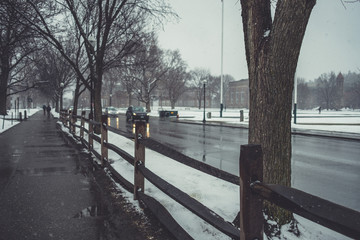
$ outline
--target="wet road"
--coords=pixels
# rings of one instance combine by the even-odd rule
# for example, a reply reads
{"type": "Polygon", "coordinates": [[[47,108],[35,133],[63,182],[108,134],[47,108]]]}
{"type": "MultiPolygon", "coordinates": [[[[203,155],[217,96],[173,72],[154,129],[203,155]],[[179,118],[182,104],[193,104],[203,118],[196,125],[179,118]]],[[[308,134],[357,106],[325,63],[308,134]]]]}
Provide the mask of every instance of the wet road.
{"type": "MultiPolygon", "coordinates": [[[[296,188],[351,208],[360,211],[360,145],[360,141],[339,139],[324,137],[293,135],[292,140],[293,144],[292,165],[292,186],[296,188]]],[[[247,129],[225,127],[178,123],[156,118],[150,119],[150,137],[170,146],[179,151],[193,158],[236,175],[239,175],[239,165],[240,145],[247,144],[248,134],[247,129]]],[[[129,123],[125,123],[124,116],[120,115],[120,119],[116,125],[116,119],[112,119],[112,126],[131,131],[132,125],[129,123]]]]}

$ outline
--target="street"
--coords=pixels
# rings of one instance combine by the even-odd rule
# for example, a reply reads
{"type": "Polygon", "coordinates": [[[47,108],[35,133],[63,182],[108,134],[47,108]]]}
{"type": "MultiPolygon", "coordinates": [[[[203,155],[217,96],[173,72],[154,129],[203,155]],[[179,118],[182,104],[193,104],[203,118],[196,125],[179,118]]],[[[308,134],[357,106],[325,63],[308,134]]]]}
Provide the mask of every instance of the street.
{"type": "MultiPolygon", "coordinates": [[[[292,187],[305,191],[309,193],[329,200],[344,206],[360,211],[360,188],[359,184],[360,178],[359,174],[360,170],[360,141],[325,137],[293,135],[292,140],[293,145],[292,154],[292,187]]],[[[179,151],[188,156],[233,174],[239,175],[239,165],[240,145],[247,144],[248,133],[248,129],[193,124],[177,123],[167,119],[152,118],[149,125],[150,131],[150,137],[155,139],[179,151]]],[[[117,122],[115,118],[111,119],[111,126],[132,131],[132,126],[131,122],[126,123],[123,115],[121,115],[117,122]]]]}

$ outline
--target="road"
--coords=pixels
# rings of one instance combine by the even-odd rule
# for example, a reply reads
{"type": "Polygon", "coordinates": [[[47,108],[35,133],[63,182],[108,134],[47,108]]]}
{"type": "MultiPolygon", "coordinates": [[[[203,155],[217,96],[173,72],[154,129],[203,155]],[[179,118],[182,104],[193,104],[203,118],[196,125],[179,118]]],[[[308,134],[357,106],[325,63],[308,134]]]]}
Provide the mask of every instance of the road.
{"type": "MultiPolygon", "coordinates": [[[[353,209],[360,211],[360,174],[360,141],[326,137],[293,135],[292,140],[292,187],[299,189],[353,209]]],[[[149,125],[150,131],[150,137],[155,139],[193,158],[236,175],[239,175],[239,165],[240,145],[247,144],[248,134],[248,129],[214,126],[206,126],[194,124],[177,123],[169,120],[163,120],[156,118],[152,118],[149,125]]],[[[131,131],[132,123],[125,123],[124,117],[121,114],[116,127],[116,120],[112,119],[112,126],[131,131]]]]}

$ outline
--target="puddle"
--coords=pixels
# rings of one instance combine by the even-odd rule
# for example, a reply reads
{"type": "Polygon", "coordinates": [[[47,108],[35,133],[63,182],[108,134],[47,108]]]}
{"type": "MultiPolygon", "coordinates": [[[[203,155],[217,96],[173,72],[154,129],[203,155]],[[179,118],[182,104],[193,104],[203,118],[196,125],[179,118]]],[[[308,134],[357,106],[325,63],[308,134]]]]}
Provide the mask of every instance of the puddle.
{"type": "Polygon", "coordinates": [[[74,171],[69,169],[65,167],[49,167],[47,168],[34,168],[20,169],[16,170],[17,173],[22,175],[35,176],[40,176],[57,175],[61,175],[71,173],[74,171]]]}
{"type": "Polygon", "coordinates": [[[106,206],[102,204],[97,204],[99,205],[94,205],[86,208],[81,211],[75,215],[74,214],[73,218],[82,219],[82,218],[95,217],[106,216],[108,213],[107,207],[106,206]]]}

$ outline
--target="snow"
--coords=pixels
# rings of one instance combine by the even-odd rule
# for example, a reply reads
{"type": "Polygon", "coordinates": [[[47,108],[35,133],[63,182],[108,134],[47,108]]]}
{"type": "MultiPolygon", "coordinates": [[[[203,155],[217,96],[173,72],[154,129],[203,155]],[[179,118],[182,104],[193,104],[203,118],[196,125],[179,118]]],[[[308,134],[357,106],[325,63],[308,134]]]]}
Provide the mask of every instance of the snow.
{"type": "Polygon", "coordinates": [[[268,30],[264,32],[264,38],[269,36],[270,32],[270,30],[268,30]]]}
{"type": "Polygon", "coordinates": [[[14,126],[15,126],[21,122],[17,121],[5,120],[4,119],[13,117],[14,118],[18,116],[18,112],[22,112],[22,116],[24,116],[24,112],[25,110],[27,111],[27,115],[28,117],[36,113],[38,111],[43,109],[37,108],[36,109],[18,109],[20,110],[15,112],[14,109],[8,111],[8,115],[6,116],[0,115],[0,133],[1,133],[14,126]]]}
{"type": "MultiPolygon", "coordinates": [[[[209,208],[222,217],[227,221],[232,222],[239,211],[240,207],[240,198],[239,187],[235,185],[208,175],[165,157],[149,149],[146,149],[146,167],[165,180],[172,184],[209,208]]],[[[324,111],[320,114],[315,110],[307,111],[298,111],[297,125],[292,123],[292,128],[305,130],[312,129],[335,132],[354,133],[360,134],[360,110],[355,111],[345,110],[336,112],[332,111],[324,111]]],[[[145,193],[157,199],[171,214],[180,225],[195,239],[230,239],[230,238],[196,216],[163,193],[148,181],[145,181],[145,193]]],[[[344,236],[310,221],[299,216],[295,216],[299,223],[299,229],[302,235],[298,237],[287,231],[290,226],[284,226],[282,230],[282,234],[279,239],[309,239],[313,240],[332,239],[349,239],[344,236]]],[[[205,112],[212,112],[212,119],[206,119],[207,123],[211,123],[226,122],[233,125],[241,125],[246,128],[248,124],[248,110],[244,109],[245,122],[240,122],[239,118],[240,114],[240,109],[223,111],[223,118],[219,119],[219,113],[218,109],[210,109],[205,112]]],[[[133,166],[119,156],[113,151],[109,150],[109,160],[111,160],[113,166],[123,177],[132,183],[134,177],[133,166]]],[[[115,143],[119,147],[133,156],[134,154],[134,142],[126,138],[110,132],[108,138],[110,143],[115,143]]],[[[203,119],[203,109],[178,109],[181,120],[192,121],[200,123],[203,119]]],[[[118,186],[124,193],[124,197],[136,207],[141,212],[138,202],[133,200],[132,193],[129,193],[119,185],[118,186]]],[[[100,153],[100,145],[94,142],[94,149],[100,153]]],[[[157,110],[153,110],[151,114],[154,118],[157,114],[157,110]]],[[[59,115],[53,112],[54,117],[59,115]]],[[[68,131],[65,127],[63,131],[68,131]]],[[[125,112],[126,108],[121,110],[125,112]]],[[[263,239],[267,239],[265,235],[263,239]]]]}

